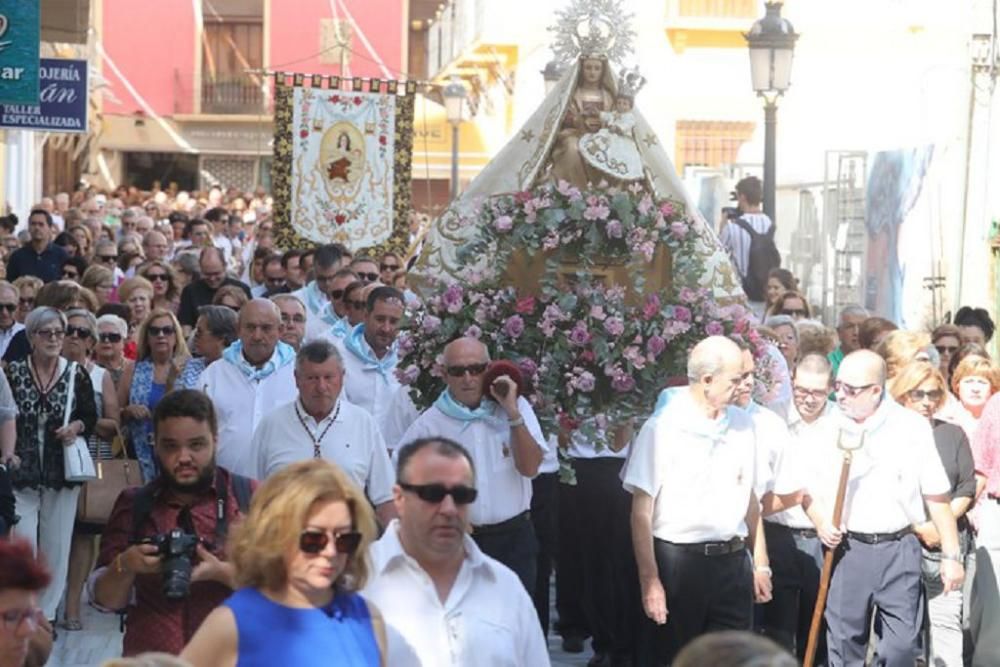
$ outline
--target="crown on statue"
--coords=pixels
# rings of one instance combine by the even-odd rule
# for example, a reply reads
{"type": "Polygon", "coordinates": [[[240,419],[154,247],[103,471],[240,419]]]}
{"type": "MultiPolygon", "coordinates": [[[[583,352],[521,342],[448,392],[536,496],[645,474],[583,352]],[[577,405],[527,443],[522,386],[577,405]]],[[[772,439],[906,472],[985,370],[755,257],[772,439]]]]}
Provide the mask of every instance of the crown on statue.
{"type": "Polygon", "coordinates": [[[633,15],[625,11],[620,0],[574,0],[568,8],[556,12],[557,23],[547,29],[556,35],[552,48],[558,62],[569,63],[580,57],[597,57],[620,63],[632,52],[635,33],[631,26],[633,15]]]}
{"type": "Polygon", "coordinates": [[[618,96],[634,99],[638,93],[648,80],[639,73],[637,66],[632,68],[623,68],[620,73],[617,83],[617,91],[618,96]]]}

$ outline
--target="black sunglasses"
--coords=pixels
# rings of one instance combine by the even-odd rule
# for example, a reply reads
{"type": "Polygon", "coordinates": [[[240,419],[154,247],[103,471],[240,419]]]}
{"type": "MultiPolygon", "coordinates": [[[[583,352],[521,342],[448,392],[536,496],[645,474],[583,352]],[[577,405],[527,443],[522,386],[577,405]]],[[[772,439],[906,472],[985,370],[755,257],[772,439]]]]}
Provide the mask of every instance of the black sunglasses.
{"type": "MultiPolygon", "coordinates": [[[[327,532],[306,530],[301,533],[299,539],[299,548],[302,552],[313,555],[321,553],[328,545],[331,539],[327,532]]],[[[333,540],[337,554],[353,555],[358,548],[362,538],[361,532],[351,531],[335,535],[333,540]]]]}
{"type": "Polygon", "coordinates": [[[118,260],[117,255],[97,255],[98,261],[105,263],[113,263],[118,260]]]}
{"type": "Polygon", "coordinates": [[[174,334],[175,330],[173,326],[165,326],[161,327],[153,326],[148,326],[147,331],[148,335],[152,337],[159,336],[168,336],[174,334]]]}
{"type": "Polygon", "coordinates": [[[367,304],[365,300],[346,300],[343,302],[347,305],[352,307],[357,310],[361,310],[365,308],[367,304]]]}
{"type": "Polygon", "coordinates": [[[488,364],[486,363],[481,363],[464,366],[448,366],[446,369],[447,374],[452,377],[462,377],[467,373],[476,376],[480,375],[486,371],[488,364]]]}
{"type": "Polygon", "coordinates": [[[89,328],[70,325],[68,325],[65,330],[65,334],[70,337],[75,337],[79,339],[89,339],[93,336],[93,332],[89,328]]]}
{"type": "Polygon", "coordinates": [[[80,275],[74,271],[68,271],[62,270],[62,279],[77,279],[80,275]]]}
{"type": "Polygon", "coordinates": [[[150,281],[161,281],[168,282],[169,278],[168,274],[162,273],[152,274],[154,273],[148,273],[145,277],[150,281]]]}
{"type": "Polygon", "coordinates": [[[21,297],[19,300],[19,305],[27,308],[31,308],[34,306],[35,300],[34,298],[30,298],[21,297]]]}
{"type": "Polygon", "coordinates": [[[928,399],[935,402],[939,401],[944,395],[943,391],[939,389],[929,390],[914,389],[907,392],[907,396],[914,402],[919,402],[928,399]]]}
{"type": "Polygon", "coordinates": [[[872,383],[860,386],[855,386],[838,380],[834,382],[833,388],[836,393],[843,393],[850,398],[854,398],[866,390],[876,386],[874,383],[872,383]]]}
{"type": "Polygon", "coordinates": [[[800,316],[805,316],[807,312],[803,309],[783,309],[780,314],[793,317],[800,316]]]}
{"type": "Polygon", "coordinates": [[[478,494],[478,489],[461,485],[447,488],[444,484],[438,483],[419,485],[399,482],[400,488],[414,493],[423,501],[434,504],[441,503],[446,496],[450,495],[456,505],[466,505],[474,502],[478,494]]]}
{"type": "Polygon", "coordinates": [[[339,300],[343,297],[344,293],[344,289],[335,289],[337,290],[332,290],[327,294],[331,300],[339,300]]]}
{"type": "Polygon", "coordinates": [[[358,272],[357,275],[360,280],[368,282],[372,282],[376,281],[379,277],[379,273],[369,272],[358,272]]]}
{"type": "Polygon", "coordinates": [[[935,347],[939,354],[952,354],[958,351],[959,347],[957,346],[952,346],[936,345],[935,347]]]}
{"type": "Polygon", "coordinates": [[[399,269],[401,265],[395,264],[380,264],[380,271],[394,271],[399,269]]]}
{"type": "Polygon", "coordinates": [[[118,333],[100,333],[99,338],[100,342],[105,343],[118,343],[123,340],[123,336],[118,333]]]}
{"type": "Polygon", "coordinates": [[[0,310],[4,310],[11,313],[15,312],[18,308],[18,304],[13,304],[9,303],[7,304],[0,304],[0,310]]]}

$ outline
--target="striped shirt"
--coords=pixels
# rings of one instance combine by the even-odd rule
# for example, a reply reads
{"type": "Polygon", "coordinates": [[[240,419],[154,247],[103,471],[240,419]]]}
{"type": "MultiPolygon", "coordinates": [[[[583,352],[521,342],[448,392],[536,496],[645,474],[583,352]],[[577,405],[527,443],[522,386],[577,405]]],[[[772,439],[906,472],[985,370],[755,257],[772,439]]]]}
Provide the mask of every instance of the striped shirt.
{"type": "MultiPolygon", "coordinates": [[[[719,238],[724,248],[728,251],[741,279],[746,277],[748,269],[751,240],[750,235],[730,220],[722,229],[719,238]]],[[[747,213],[742,216],[755,231],[762,234],[767,232],[771,228],[772,223],[769,217],[762,213],[747,213]]]]}

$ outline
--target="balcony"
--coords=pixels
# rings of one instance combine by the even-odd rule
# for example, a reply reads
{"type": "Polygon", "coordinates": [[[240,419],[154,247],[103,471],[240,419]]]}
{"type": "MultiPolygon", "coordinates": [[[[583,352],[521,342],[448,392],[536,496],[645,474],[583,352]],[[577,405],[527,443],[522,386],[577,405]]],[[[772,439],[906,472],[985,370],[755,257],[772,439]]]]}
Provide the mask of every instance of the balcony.
{"type": "Polygon", "coordinates": [[[261,84],[252,80],[248,75],[203,77],[201,84],[201,113],[206,114],[245,114],[258,115],[266,112],[261,84]]]}
{"type": "Polygon", "coordinates": [[[516,66],[518,41],[510,16],[518,11],[519,0],[500,3],[495,0],[452,0],[440,7],[428,28],[426,43],[426,77],[433,81],[442,82],[454,75],[467,79],[479,78],[490,82],[503,77],[516,66]]]}
{"type": "Polygon", "coordinates": [[[748,30],[761,13],[759,0],[667,0],[666,23],[666,33],[676,53],[681,53],[688,48],[747,48],[743,33],[748,30]]]}

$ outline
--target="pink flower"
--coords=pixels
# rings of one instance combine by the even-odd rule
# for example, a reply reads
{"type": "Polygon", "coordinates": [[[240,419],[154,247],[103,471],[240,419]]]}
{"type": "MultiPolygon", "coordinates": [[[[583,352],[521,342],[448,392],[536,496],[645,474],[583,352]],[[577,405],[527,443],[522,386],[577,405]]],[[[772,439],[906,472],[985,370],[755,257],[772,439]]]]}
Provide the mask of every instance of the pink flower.
{"type": "Polygon", "coordinates": [[[679,240],[683,240],[686,236],[688,232],[688,226],[681,222],[674,222],[670,224],[670,233],[679,240]]]}
{"type": "Polygon", "coordinates": [[[673,206],[670,202],[663,202],[660,207],[660,213],[665,217],[669,217],[674,214],[675,210],[673,206]]]}
{"type": "Polygon", "coordinates": [[[592,337],[587,328],[586,324],[583,322],[577,322],[576,324],[570,332],[568,338],[571,344],[580,347],[587,345],[591,341],[592,337]]]}
{"type": "Polygon", "coordinates": [[[550,320],[542,320],[539,325],[539,329],[545,338],[551,338],[555,334],[556,328],[554,323],[550,320]]]}
{"type": "Polygon", "coordinates": [[[532,296],[526,296],[517,300],[515,304],[515,312],[521,314],[530,314],[534,312],[536,304],[535,298],[532,296]]]}
{"type": "Polygon", "coordinates": [[[673,315],[675,320],[682,322],[690,322],[692,318],[691,311],[687,307],[681,306],[675,306],[673,309],[673,315]]]}
{"type": "Polygon", "coordinates": [[[694,303],[698,301],[698,293],[690,288],[685,287],[680,290],[679,294],[679,298],[682,302],[689,303],[694,303]]]}
{"type": "Polygon", "coordinates": [[[433,334],[440,328],[441,320],[435,316],[427,315],[424,318],[421,324],[421,330],[427,334],[433,334]]]}
{"type": "Polygon", "coordinates": [[[603,325],[606,332],[610,335],[614,337],[620,336],[625,330],[624,323],[621,318],[615,317],[610,317],[605,320],[603,325]]]}
{"type": "Polygon", "coordinates": [[[419,368],[415,365],[411,365],[404,369],[397,368],[396,373],[397,380],[404,385],[409,385],[415,382],[419,376],[419,368]]]}
{"type": "Polygon", "coordinates": [[[543,240],[542,246],[543,250],[548,251],[553,250],[559,247],[560,243],[560,239],[558,234],[554,232],[550,232],[543,240]]]}
{"type": "Polygon", "coordinates": [[[545,309],[543,313],[543,318],[547,320],[560,321],[567,319],[565,313],[561,310],[557,304],[550,304],[545,309]]]}
{"type": "Polygon", "coordinates": [[[453,284],[446,289],[442,296],[442,303],[445,309],[448,313],[455,314],[459,312],[462,308],[463,304],[464,293],[461,287],[453,284]]]}
{"type": "Polygon", "coordinates": [[[583,218],[590,221],[606,219],[610,213],[610,209],[605,205],[601,204],[591,205],[586,208],[583,214],[583,218]]]}
{"type": "Polygon", "coordinates": [[[607,316],[602,305],[592,305],[590,311],[590,317],[594,319],[599,321],[603,321],[607,316]]]}
{"type": "Polygon", "coordinates": [[[646,350],[649,355],[654,358],[658,357],[666,348],[666,342],[661,336],[653,335],[648,340],[646,344],[646,350]]]}
{"type": "Polygon", "coordinates": [[[511,230],[513,226],[513,221],[511,217],[507,215],[504,215],[497,218],[494,224],[496,229],[501,232],[507,232],[511,230]]]}
{"type": "Polygon", "coordinates": [[[642,313],[643,319],[648,321],[656,317],[660,310],[661,304],[659,298],[656,294],[652,294],[647,297],[642,313]]]}
{"type": "Polygon", "coordinates": [[[583,371],[577,375],[574,375],[569,384],[575,389],[581,392],[586,393],[592,392],[596,386],[596,380],[592,373],[587,371],[583,371]]]}
{"type": "Polygon", "coordinates": [[[624,231],[622,223],[617,220],[612,220],[607,223],[605,230],[609,238],[619,239],[623,237],[624,231]]]}
{"type": "Polygon", "coordinates": [[[517,365],[525,377],[529,378],[535,375],[538,371],[538,367],[534,360],[526,357],[517,360],[517,365]]]}
{"type": "Polygon", "coordinates": [[[510,337],[516,339],[520,337],[524,333],[525,325],[523,318],[519,315],[513,315],[506,320],[503,327],[504,333],[510,337]]]}
{"type": "Polygon", "coordinates": [[[653,201],[651,196],[647,192],[647,194],[643,196],[639,203],[637,207],[638,212],[642,215],[647,215],[653,206],[653,201]]]}
{"type": "Polygon", "coordinates": [[[713,336],[718,336],[724,334],[724,329],[721,323],[715,321],[711,321],[705,326],[705,330],[708,335],[713,336]]]}
{"type": "Polygon", "coordinates": [[[612,388],[619,393],[625,393],[633,390],[636,384],[634,379],[629,375],[623,372],[621,372],[613,376],[611,383],[612,388]]]}
{"type": "Polygon", "coordinates": [[[481,329],[478,325],[473,324],[467,328],[463,334],[464,337],[468,337],[478,339],[480,339],[483,333],[481,329]]]}

